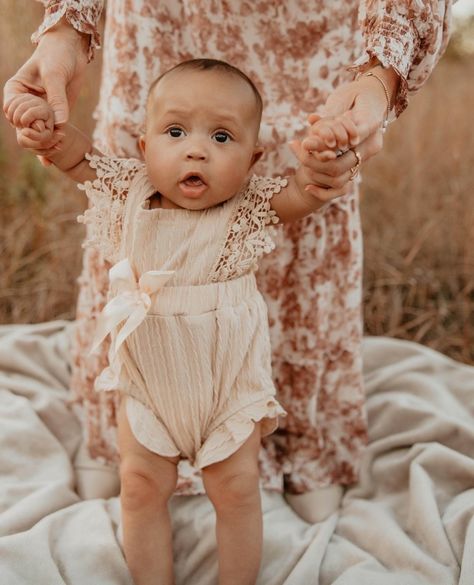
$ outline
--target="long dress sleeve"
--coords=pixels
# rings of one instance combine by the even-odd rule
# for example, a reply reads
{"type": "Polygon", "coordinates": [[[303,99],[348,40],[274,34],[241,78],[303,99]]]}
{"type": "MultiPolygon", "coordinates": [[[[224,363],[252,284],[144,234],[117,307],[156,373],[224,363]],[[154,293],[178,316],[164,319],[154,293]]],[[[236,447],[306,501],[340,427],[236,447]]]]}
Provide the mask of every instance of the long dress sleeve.
{"type": "Polygon", "coordinates": [[[104,0],[39,0],[45,5],[45,13],[44,18],[40,26],[33,34],[31,38],[33,43],[37,43],[42,35],[55,25],[64,17],[77,31],[90,35],[89,53],[88,56],[89,62],[93,57],[94,49],[100,48],[100,36],[98,30],[98,24],[104,5],[104,0]]]}
{"type": "Polygon", "coordinates": [[[395,116],[399,116],[408,105],[408,97],[423,86],[446,48],[451,28],[451,16],[452,0],[406,0],[402,1],[386,0],[361,0],[359,11],[359,24],[365,43],[365,50],[350,69],[363,71],[372,57],[376,57],[384,67],[393,67],[400,77],[399,89],[394,101],[395,116]]]}

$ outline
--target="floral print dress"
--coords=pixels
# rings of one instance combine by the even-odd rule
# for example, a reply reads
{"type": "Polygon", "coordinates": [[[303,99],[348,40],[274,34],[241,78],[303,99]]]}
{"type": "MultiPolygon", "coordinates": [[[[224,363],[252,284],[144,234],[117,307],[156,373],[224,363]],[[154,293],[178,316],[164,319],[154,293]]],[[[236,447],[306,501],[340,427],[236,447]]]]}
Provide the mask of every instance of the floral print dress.
{"type": "MultiPolygon", "coordinates": [[[[266,150],[266,159],[255,169],[259,175],[286,175],[296,164],[286,143],[305,134],[307,115],[323,104],[336,86],[348,82],[374,57],[397,71],[401,81],[392,117],[400,115],[407,105],[407,98],[424,84],[447,45],[451,15],[451,0],[314,0],[252,0],[109,0],[106,4],[102,84],[96,118],[95,145],[105,153],[129,157],[138,156],[137,139],[143,129],[147,89],[155,77],[181,60],[198,57],[222,58],[245,71],[257,84],[265,101],[260,140],[266,150]]],[[[367,438],[361,359],[361,298],[362,242],[358,205],[358,184],[354,182],[352,192],[337,200],[321,212],[284,227],[274,252],[262,261],[258,275],[259,286],[267,302],[271,332],[273,370],[278,399],[288,413],[277,432],[264,439],[260,460],[262,488],[299,494],[330,484],[349,484],[357,480],[359,464],[367,438]]],[[[98,251],[89,249],[84,254],[74,345],[72,389],[82,417],[91,456],[116,463],[115,418],[116,400],[93,391],[94,379],[107,364],[106,347],[101,356],[88,356],[96,318],[106,300],[108,264],[98,251]]],[[[45,0],[45,19],[33,37],[34,41],[64,16],[75,29],[90,35],[90,59],[101,42],[97,30],[104,0],[45,0]]],[[[184,460],[179,467],[178,494],[204,493],[200,474],[184,460]]]]}

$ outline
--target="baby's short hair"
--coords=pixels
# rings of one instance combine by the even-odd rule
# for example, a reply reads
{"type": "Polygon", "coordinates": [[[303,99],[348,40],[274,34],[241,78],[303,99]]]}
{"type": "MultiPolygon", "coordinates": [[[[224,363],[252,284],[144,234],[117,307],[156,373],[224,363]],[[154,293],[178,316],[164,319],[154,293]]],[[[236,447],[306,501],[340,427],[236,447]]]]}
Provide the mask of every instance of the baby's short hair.
{"type": "Polygon", "coordinates": [[[242,71],[236,67],[224,61],[214,59],[202,58],[198,58],[184,61],[167,70],[154,80],[150,86],[148,96],[148,100],[154,89],[161,79],[162,79],[171,72],[189,69],[190,70],[199,70],[203,71],[212,70],[216,70],[239,77],[247,83],[252,90],[256,100],[258,122],[260,123],[263,107],[263,101],[260,93],[251,79],[242,71]]]}

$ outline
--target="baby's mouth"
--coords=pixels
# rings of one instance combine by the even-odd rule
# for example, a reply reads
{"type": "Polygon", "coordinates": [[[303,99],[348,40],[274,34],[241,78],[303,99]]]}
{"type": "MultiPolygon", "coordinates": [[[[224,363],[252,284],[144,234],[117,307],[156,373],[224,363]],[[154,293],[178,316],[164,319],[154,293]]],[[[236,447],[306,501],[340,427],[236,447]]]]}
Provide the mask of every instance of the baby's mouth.
{"type": "Polygon", "coordinates": [[[179,181],[179,186],[182,192],[186,197],[195,198],[200,197],[204,192],[207,188],[207,184],[203,177],[199,173],[189,172],[179,181]]]}
{"type": "Polygon", "coordinates": [[[198,174],[196,174],[188,173],[181,182],[190,187],[198,187],[206,185],[206,183],[202,177],[198,174]]]}
{"type": "Polygon", "coordinates": [[[199,177],[195,176],[191,176],[183,181],[185,185],[197,187],[202,185],[204,184],[202,180],[199,177]]]}

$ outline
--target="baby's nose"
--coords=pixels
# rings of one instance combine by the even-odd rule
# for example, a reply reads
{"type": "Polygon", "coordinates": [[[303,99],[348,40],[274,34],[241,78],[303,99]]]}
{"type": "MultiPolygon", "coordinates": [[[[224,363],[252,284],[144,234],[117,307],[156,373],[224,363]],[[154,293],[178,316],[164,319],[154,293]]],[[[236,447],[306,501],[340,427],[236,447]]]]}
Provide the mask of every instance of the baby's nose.
{"type": "Polygon", "coordinates": [[[202,152],[193,150],[187,153],[187,159],[194,160],[204,160],[207,158],[205,154],[202,152]]]}
{"type": "Polygon", "coordinates": [[[206,149],[202,146],[198,144],[194,143],[194,144],[190,146],[186,153],[186,158],[189,160],[206,160],[208,155],[206,149]]]}

